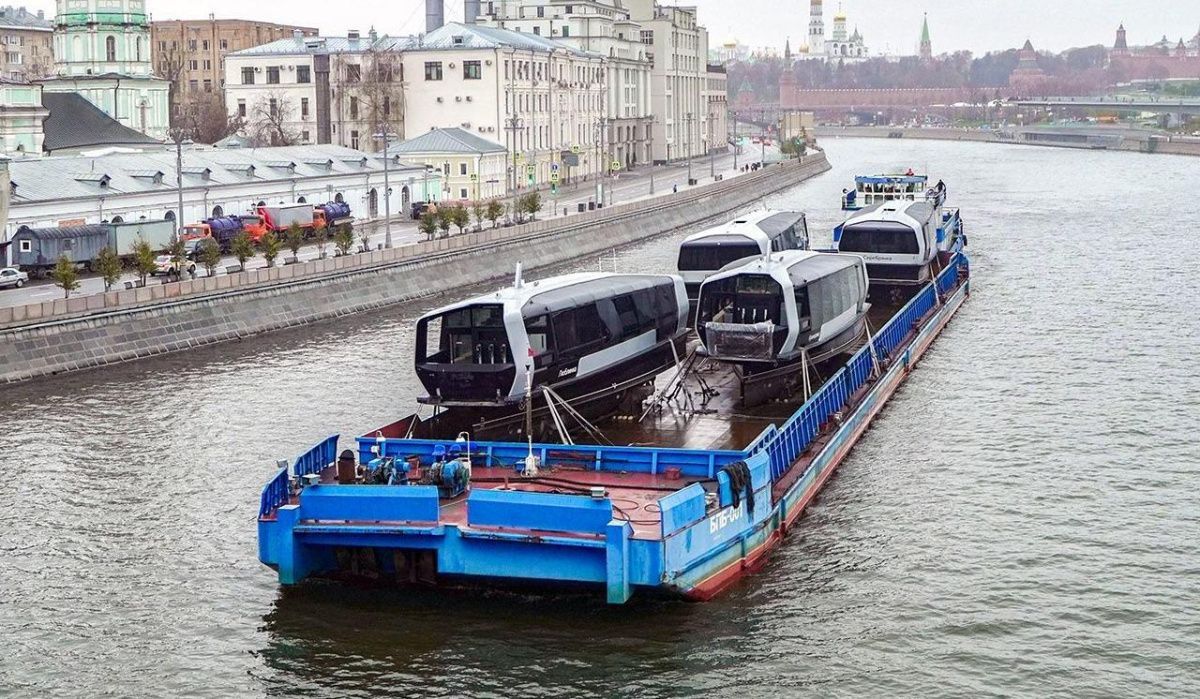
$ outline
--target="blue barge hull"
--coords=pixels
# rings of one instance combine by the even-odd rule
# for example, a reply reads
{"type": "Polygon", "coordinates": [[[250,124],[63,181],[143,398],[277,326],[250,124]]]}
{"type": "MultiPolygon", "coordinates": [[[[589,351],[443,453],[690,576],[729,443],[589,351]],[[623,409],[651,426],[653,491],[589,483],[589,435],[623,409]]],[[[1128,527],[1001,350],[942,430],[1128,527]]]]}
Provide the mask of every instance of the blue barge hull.
{"type": "MultiPolygon", "coordinates": [[[[896,313],[884,327],[782,425],[771,424],[745,448],[724,450],[586,445],[533,444],[549,474],[533,483],[524,481],[512,468],[530,451],[525,443],[481,442],[467,446],[473,463],[470,489],[448,498],[432,485],[341,485],[333,477],[339,436],[333,436],[278,472],[263,490],[258,521],[260,561],[277,570],[281,584],[294,585],[311,576],[345,572],[414,581],[454,580],[505,581],[549,587],[582,584],[603,589],[610,603],[624,603],[637,591],[661,591],[694,599],[710,599],[759,566],[788,532],[970,294],[969,262],[964,253],[949,254],[944,270],[896,313]],[[731,464],[749,477],[738,483],[731,479],[731,464]]],[[[403,439],[404,428],[395,426],[356,440],[358,459],[362,464],[382,455],[428,469],[446,447],[446,441],[403,439]]]]}

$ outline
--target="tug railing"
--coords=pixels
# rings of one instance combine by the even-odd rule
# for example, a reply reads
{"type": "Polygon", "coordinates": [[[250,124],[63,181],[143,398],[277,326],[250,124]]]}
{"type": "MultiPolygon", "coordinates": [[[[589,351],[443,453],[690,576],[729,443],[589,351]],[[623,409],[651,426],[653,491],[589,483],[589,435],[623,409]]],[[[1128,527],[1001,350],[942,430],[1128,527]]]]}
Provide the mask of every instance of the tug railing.
{"type": "Polygon", "coordinates": [[[749,456],[766,450],[770,460],[772,481],[778,481],[812,444],[832,417],[846,407],[857,392],[874,377],[876,363],[892,358],[923,319],[941,303],[941,298],[956,287],[967,270],[967,257],[957,252],[932,285],[927,285],[896,314],[888,324],[841,369],[830,379],[779,429],[767,428],[747,450],[749,456]]]}
{"type": "Polygon", "coordinates": [[[291,472],[285,463],[264,487],[260,497],[260,506],[259,517],[269,516],[290,499],[290,474],[298,480],[309,474],[318,474],[335,460],[339,434],[328,438],[297,458],[291,472]]]}

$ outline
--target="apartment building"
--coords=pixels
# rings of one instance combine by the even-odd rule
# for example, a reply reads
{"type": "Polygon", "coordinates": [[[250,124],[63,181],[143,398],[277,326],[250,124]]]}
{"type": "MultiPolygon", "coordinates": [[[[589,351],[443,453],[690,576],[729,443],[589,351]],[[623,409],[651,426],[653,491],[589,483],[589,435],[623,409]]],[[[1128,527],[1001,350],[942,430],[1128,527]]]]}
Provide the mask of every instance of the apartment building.
{"type": "Polygon", "coordinates": [[[45,17],[44,11],[31,12],[24,7],[2,6],[0,12],[0,79],[15,82],[24,82],[48,76],[53,72],[53,23],[45,17]]]}
{"type": "Polygon", "coordinates": [[[230,115],[239,117],[246,123],[246,134],[254,142],[266,144],[333,144],[373,152],[382,149],[383,140],[375,136],[389,133],[394,141],[404,136],[404,75],[400,50],[409,40],[350,33],[345,37],[306,36],[298,30],[290,37],[227,55],[225,65],[225,105],[230,115]]]}
{"type": "Polygon", "coordinates": [[[697,8],[659,5],[655,0],[622,0],[632,19],[640,25],[640,40],[648,47],[651,63],[651,110],[654,115],[653,151],[655,161],[670,161],[704,154],[707,150],[707,134],[711,133],[707,102],[705,97],[708,81],[707,59],[708,53],[708,32],[698,21],[697,8]]]}
{"type": "Polygon", "coordinates": [[[211,15],[207,19],[151,21],[151,53],[156,72],[171,82],[170,100],[172,121],[177,121],[180,116],[214,100],[223,109],[226,55],[292,37],[298,32],[303,36],[316,36],[317,29],[239,19],[218,19],[211,15]]]}
{"type": "Polygon", "coordinates": [[[620,163],[624,170],[652,161],[652,116],[650,95],[651,67],[648,48],[641,40],[641,26],[631,19],[630,13],[619,0],[517,0],[510,2],[481,2],[478,21],[482,24],[550,38],[583,51],[607,57],[606,80],[607,90],[603,150],[609,163],[620,163]]]}
{"type": "Polygon", "coordinates": [[[704,96],[707,107],[707,130],[705,134],[707,152],[725,151],[729,147],[730,129],[728,117],[729,111],[727,88],[727,75],[725,66],[709,64],[706,70],[706,84],[704,96]]]}
{"type": "Polygon", "coordinates": [[[407,42],[401,51],[406,88],[404,126],[409,139],[434,128],[458,127],[505,145],[510,159],[509,188],[518,188],[567,181],[608,171],[611,158],[604,151],[604,131],[608,110],[608,59],[601,54],[584,50],[548,37],[489,26],[451,23],[407,42]]]}

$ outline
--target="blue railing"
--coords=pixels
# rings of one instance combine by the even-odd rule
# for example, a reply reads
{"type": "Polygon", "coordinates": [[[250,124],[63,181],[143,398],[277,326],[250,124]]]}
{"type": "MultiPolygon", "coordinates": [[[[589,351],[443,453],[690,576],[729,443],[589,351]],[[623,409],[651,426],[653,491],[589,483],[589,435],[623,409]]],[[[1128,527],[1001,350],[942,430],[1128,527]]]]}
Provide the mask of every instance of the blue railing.
{"type": "Polygon", "coordinates": [[[268,516],[289,500],[289,469],[285,466],[280,468],[272,480],[267,483],[261,494],[259,518],[268,516]]]}
{"type": "MultiPolygon", "coordinates": [[[[770,458],[772,480],[777,481],[789,470],[799,456],[810,447],[830,418],[845,407],[856,393],[871,380],[875,363],[870,344],[859,350],[844,367],[832,377],[779,429],[768,428],[746,449],[749,456],[765,450],[770,458]]],[[[935,286],[931,285],[923,288],[873,339],[876,356],[881,360],[892,357],[921,320],[939,303],[934,291],[935,286]]],[[[961,274],[967,273],[967,261],[964,255],[956,254],[935,282],[938,292],[943,296],[958,285],[961,274]]]]}
{"type": "Polygon", "coordinates": [[[296,459],[293,469],[293,475],[298,479],[310,474],[318,474],[335,461],[338,441],[340,435],[333,435],[296,459]]]}
{"type": "MultiPolygon", "coordinates": [[[[290,474],[299,479],[308,474],[317,474],[335,461],[336,449],[340,435],[335,435],[328,438],[301,456],[297,458],[290,474]]],[[[260,517],[268,516],[290,499],[289,478],[289,469],[285,464],[263,488],[260,500],[260,517]]]]}

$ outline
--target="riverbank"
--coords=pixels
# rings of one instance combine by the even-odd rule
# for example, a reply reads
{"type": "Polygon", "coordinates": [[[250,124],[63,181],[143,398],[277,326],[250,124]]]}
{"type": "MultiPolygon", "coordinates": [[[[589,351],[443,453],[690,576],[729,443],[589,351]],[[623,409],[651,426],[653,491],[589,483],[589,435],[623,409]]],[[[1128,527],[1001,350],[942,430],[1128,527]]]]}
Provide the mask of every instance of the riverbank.
{"type": "Polygon", "coordinates": [[[1096,127],[1032,127],[997,130],[954,128],[866,127],[837,127],[823,126],[816,129],[816,137],[825,139],[842,137],[963,141],[1026,145],[1094,150],[1118,150],[1132,152],[1200,156],[1200,139],[1170,138],[1166,135],[1139,129],[1096,127]]]}
{"type": "Polygon", "coordinates": [[[822,152],[799,161],[790,161],[747,175],[711,183],[674,194],[600,209],[553,221],[538,221],[510,228],[492,229],[391,249],[210,278],[202,278],[82,298],[0,309],[0,382],[12,382],[172,352],[373,309],[507,276],[519,261],[531,269],[576,259],[728,215],[765,195],[788,188],[831,168],[822,152]]]}

